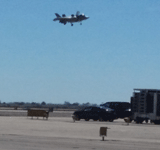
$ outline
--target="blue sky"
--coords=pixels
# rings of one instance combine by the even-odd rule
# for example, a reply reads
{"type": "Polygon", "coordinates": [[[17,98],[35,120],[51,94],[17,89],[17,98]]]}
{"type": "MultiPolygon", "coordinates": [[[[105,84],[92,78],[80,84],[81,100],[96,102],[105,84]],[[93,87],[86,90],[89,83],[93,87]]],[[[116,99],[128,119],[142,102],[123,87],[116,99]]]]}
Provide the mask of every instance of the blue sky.
{"type": "Polygon", "coordinates": [[[130,101],[134,88],[149,88],[160,89],[159,79],[160,71],[160,4],[160,0],[137,0],[133,1],[129,0],[81,0],[77,1],[73,0],[9,0],[0,0],[0,60],[0,98],[1,102],[40,102],[44,101],[48,103],[64,103],[64,101],[84,103],[89,102],[99,104],[109,101],[130,101]],[[75,13],[79,11],[90,17],[88,20],[82,22],[82,25],[75,23],[73,27],[69,24],[64,25],[57,22],[53,22],[56,13],[70,15],[75,13]]]}

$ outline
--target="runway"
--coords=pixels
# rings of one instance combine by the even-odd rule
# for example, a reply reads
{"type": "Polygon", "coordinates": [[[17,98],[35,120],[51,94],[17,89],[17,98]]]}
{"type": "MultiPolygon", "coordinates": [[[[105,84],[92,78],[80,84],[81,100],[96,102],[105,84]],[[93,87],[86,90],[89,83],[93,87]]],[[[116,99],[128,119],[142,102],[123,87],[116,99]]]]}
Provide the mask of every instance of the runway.
{"type": "Polygon", "coordinates": [[[83,120],[74,122],[71,117],[51,117],[47,120],[40,118],[39,119],[35,118],[31,119],[30,117],[6,117],[2,116],[4,117],[0,117],[0,149],[7,150],[51,150],[67,150],[71,149],[86,150],[91,150],[95,149],[100,150],[108,149],[119,150],[141,150],[143,149],[148,150],[153,149],[157,150],[160,146],[160,131],[158,125],[150,124],[138,124],[132,123],[128,125],[121,119],[116,120],[113,122],[86,121],[83,120]],[[109,127],[110,129],[108,130],[107,137],[105,137],[105,141],[102,141],[102,139],[99,135],[99,131],[100,127],[109,127]]]}

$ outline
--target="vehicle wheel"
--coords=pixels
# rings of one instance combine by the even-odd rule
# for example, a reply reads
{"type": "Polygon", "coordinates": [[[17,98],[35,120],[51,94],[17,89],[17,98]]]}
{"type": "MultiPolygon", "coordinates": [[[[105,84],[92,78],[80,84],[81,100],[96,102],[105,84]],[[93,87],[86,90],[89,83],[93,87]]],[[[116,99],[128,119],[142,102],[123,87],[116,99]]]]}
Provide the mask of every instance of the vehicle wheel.
{"type": "Polygon", "coordinates": [[[80,119],[78,115],[76,115],[75,118],[75,120],[80,121],[80,119]]]}
{"type": "Polygon", "coordinates": [[[132,121],[132,119],[128,117],[124,118],[124,121],[127,123],[131,123],[132,121]]]}
{"type": "Polygon", "coordinates": [[[136,117],[136,121],[137,125],[138,123],[143,124],[141,123],[145,120],[144,119],[140,117],[136,117]]]}
{"type": "Polygon", "coordinates": [[[88,117],[87,119],[86,117],[85,121],[89,121],[88,117]]]}
{"type": "Polygon", "coordinates": [[[142,124],[143,121],[138,122],[141,124],[142,124]]]}
{"type": "Polygon", "coordinates": [[[154,124],[159,125],[160,124],[160,120],[154,120],[153,122],[154,124]]]}
{"type": "Polygon", "coordinates": [[[101,117],[100,116],[99,121],[103,121],[103,118],[101,117]]]}
{"type": "Polygon", "coordinates": [[[113,122],[113,119],[110,119],[109,122],[113,122]]]}
{"type": "Polygon", "coordinates": [[[97,119],[93,119],[93,121],[97,121],[97,119]]]}
{"type": "Polygon", "coordinates": [[[145,122],[148,123],[148,119],[146,119],[145,122]]]}
{"type": "Polygon", "coordinates": [[[142,124],[143,121],[139,120],[137,120],[136,123],[138,124],[142,124]]]}

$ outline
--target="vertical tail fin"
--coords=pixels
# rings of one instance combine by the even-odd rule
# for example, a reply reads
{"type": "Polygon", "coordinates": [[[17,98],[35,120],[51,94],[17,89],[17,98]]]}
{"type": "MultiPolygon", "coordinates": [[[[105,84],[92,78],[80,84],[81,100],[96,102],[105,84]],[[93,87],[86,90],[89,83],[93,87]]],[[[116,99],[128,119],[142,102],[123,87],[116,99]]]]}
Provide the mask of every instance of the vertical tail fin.
{"type": "Polygon", "coordinates": [[[58,18],[62,17],[57,13],[55,13],[56,17],[58,18]]]}

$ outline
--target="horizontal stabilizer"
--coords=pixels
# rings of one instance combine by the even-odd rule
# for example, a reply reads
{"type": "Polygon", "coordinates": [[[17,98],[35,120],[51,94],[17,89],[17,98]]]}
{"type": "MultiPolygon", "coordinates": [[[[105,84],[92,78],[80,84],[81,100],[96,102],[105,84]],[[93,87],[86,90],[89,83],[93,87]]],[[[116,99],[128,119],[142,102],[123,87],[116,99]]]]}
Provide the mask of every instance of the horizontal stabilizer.
{"type": "Polygon", "coordinates": [[[62,17],[57,13],[54,14],[58,17],[56,18],[58,18],[62,17]]]}

